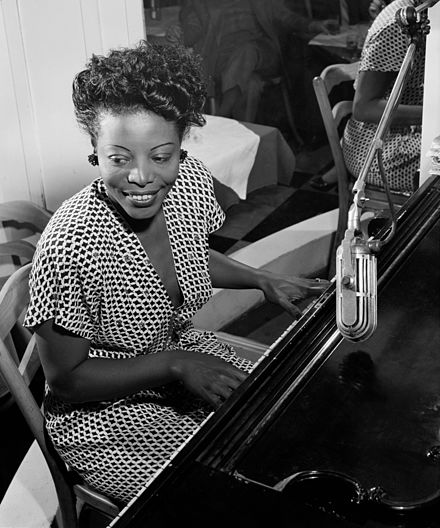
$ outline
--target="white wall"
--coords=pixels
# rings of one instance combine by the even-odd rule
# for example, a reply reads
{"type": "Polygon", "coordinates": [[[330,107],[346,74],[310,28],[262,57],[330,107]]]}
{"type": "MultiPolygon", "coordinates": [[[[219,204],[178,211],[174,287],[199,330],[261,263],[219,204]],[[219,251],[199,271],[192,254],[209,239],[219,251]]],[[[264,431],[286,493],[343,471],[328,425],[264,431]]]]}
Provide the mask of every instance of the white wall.
{"type": "Polygon", "coordinates": [[[98,174],[86,161],[91,150],[88,137],[76,126],[71,99],[71,86],[74,75],[81,70],[92,53],[105,53],[109,48],[132,45],[145,37],[143,0],[0,0],[0,62],[1,72],[0,95],[0,154],[2,161],[0,200],[29,199],[54,210],[66,198],[90,182],[98,174]]]}
{"type": "Polygon", "coordinates": [[[426,155],[433,138],[440,135],[440,33],[440,2],[428,10],[428,17],[430,21],[431,29],[427,41],[427,48],[424,93],[423,123],[422,132],[421,163],[420,184],[430,175],[428,174],[430,162],[426,155]]]}

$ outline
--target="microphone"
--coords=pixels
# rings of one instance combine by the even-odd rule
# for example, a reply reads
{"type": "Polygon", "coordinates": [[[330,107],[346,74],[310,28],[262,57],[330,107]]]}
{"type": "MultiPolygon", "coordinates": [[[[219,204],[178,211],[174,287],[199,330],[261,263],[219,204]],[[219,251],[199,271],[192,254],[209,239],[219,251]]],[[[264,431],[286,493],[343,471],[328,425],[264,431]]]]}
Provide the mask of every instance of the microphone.
{"type": "Polygon", "coordinates": [[[336,316],[337,326],[341,334],[346,338],[352,341],[363,341],[369,338],[377,327],[377,260],[366,241],[355,228],[350,228],[345,231],[345,236],[336,253],[336,316]]]}
{"type": "Polygon", "coordinates": [[[393,205],[382,158],[384,139],[387,134],[393,114],[399,103],[402,90],[412,65],[417,46],[421,43],[421,35],[429,33],[429,23],[425,11],[440,1],[440,0],[427,0],[416,7],[403,8],[396,12],[396,21],[404,34],[409,35],[409,43],[407,51],[395,81],[360,173],[352,188],[354,198],[348,214],[348,220],[344,238],[336,253],[336,321],[338,329],[345,338],[354,341],[362,341],[368,339],[377,327],[377,263],[375,253],[391,240],[396,230],[396,223],[393,205]],[[366,200],[365,193],[365,182],[373,161],[376,155],[390,210],[392,223],[391,228],[385,239],[377,240],[366,240],[362,232],[360,219],[361,211],[366,200]]]}

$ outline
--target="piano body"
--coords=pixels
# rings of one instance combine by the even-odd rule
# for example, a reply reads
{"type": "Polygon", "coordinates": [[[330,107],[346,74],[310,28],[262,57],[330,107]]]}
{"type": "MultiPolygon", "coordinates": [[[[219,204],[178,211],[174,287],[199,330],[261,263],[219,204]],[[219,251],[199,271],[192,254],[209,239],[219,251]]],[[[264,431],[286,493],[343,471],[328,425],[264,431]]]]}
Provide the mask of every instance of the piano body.
{"type": "Polygon", "coordinates": [[[398,213],[396,234],[378,256],[378,328],[368,340],[360,343],[344,340],[337,330],[335,318],[335,288],[333,283],[271,347],[248,378],[220,409],[211,416],[154,480],[111,524],[112,528],[151,528],[183,525],[193,527],[340,527],[391,527],[440,528],[440,180],[438,176],[429,179],[398,213]]]}

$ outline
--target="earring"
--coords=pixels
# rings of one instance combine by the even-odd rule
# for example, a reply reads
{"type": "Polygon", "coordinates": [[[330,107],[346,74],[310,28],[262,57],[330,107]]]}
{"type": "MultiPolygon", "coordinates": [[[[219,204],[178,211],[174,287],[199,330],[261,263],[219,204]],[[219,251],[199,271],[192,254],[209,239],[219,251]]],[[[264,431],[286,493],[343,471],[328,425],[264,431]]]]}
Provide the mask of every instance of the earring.
{"type": "Polygon", "coordinates": [[[188,154],[186,150],[182,149],[180,151],[180,159],[179,157],[180,162],[183,162],[186,158],[188,154]]]}
{"type": "Polygon", "coordinates": [[[97,154],[93,153],[89,155],[88,158],[89,163],[93,166],[95,166],[99,165],[97,154]]]}

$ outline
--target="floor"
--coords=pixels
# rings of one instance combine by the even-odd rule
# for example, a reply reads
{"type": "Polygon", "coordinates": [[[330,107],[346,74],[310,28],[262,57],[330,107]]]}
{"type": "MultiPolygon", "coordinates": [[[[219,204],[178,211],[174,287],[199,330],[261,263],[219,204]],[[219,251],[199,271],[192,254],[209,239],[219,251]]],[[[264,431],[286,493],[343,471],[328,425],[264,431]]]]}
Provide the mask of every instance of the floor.
{"type": "Polygon", "coordinates": [[[337,189],[333,189],[326,192],[320,192],[311,187],[309,182],[312,175],[325,172],[331,165],[331,154],[328,146],[324,145],[314,150],[303,150],[296,154],[297,158],[296,167],[290,186],[275,185],[262,188],[248,194],[246,200],[234,205],[228,209],[225,223],[211,238],[210,243],[213,248],[226,254],[230,253],[283,228],[338,207],[337,189]]]}
{"type": "MultiPolygon", "coordinates": [[[[329,147],[324,145],[316,149],[304,148],[297,153],[297,166],[290,186],[273,186],[264,188],[249,194],[246,200],[234,205],[228,210],[225,224],[210,240],[212,247],[224,253],[228,254],[276,231],[337,207],[337,190],[322,192],[314,190],[308,183],[313,174],[324,172],[331,165],[329,147]]],[[[3,408],[0,401],[0,421],[14,431],[14,435],[0,434],[0,457],[2,464],[0,475],[0,501],[3,496],[12,477],[31,443],[31,436],[16,407],[12,404],[3,408]]],[[[262,306],[252,316],[252,326],[249,317],[235,323],[233,327],[224,329],[240,335],[247,335],[269,344],[278,336],[280,327],[285,328],[285,315],[272,306],[262,306]],[[255,326],[258,326],[259,334],[255,334],[255,326]],[[256,319],[260,323],[255,325],[256,319]]],[[[82,528],[99,527],[98,519],[88,522],[82,522],[82,528]]]]}
{"type": "MultiPolygon", "coordinates": [[[[211,246],[221,252],[229,254],[288,226],[296,224],[309,218],[337,208],[338,202],[337,187],[325,192],[316,191],[309,183],[312,175],[324,173],[331,165],[330,151],[326,144],[316,149],[305,149],[296,154],[297,158],[296,169],[290,186],[270,186],[250,193],[245,200],[231,207],[227,212],[227,218],[223,225],[210,240],[211,246]]],[[[222,330],[226,332],[251,339],[270,346],[292,322],[291,316],[277,306],[266,303],[247,312],[222,330]]]]}

